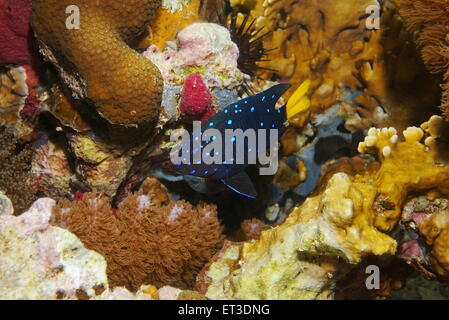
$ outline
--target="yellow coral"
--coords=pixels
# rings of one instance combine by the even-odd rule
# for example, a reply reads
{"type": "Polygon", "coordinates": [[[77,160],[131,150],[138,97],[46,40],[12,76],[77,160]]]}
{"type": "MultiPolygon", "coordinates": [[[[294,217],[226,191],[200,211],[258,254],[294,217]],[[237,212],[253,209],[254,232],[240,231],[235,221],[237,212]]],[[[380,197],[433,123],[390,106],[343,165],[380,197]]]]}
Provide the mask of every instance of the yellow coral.
{"type": "Polygon", "coordinates": [[[161,0],[140,0],[118,1],[102,0],[98,1],[84,0],[35,0],[33,4],[31,23],[44,55],[56,65],[64,81],[79,97],[84,98],[93,103],[100,114],[111,123],[125,125],[135,125],[155,122],[158,118],[163,84],[160,72],[151,62],[129,47],[137,40],[153,17],[156,10],[160,5],[161,0]],[[80,29],[68,29],[65,24],[70,15],[66,13],[66,7],[77,5],[80,12],[80,29]]]}
{"type": "Polygon", "coordinates": [[[344,173],[336,173],[329,180],[325,189],[318,194],[309,198],[300,206],[296,208],[282,225],[263,232],[259,240],[246,242],[242,244],[228,244],[203,272],[197,287],[210,298],[223,299],[325,299],[333,297],[333,288],[338,277],[336,271],[344,274],[344,265],[359,263],[364,256],[371,255],[395,254],[397,243],[388,234],[399,220],[403,204],[408,194],[414,191],[435,189],[448,194],[449,166],[437,162],[437,148],[424,145],[421,141],[427,137],[421,128],[411,127],[403,132],[405,141],[399,141],[399,137],[395,128],[370,129],[367,137],[359,146],[360,151],[373,153],[379,157],[381,164],[378,170],[366,171],[351,177],[344,173]]]}

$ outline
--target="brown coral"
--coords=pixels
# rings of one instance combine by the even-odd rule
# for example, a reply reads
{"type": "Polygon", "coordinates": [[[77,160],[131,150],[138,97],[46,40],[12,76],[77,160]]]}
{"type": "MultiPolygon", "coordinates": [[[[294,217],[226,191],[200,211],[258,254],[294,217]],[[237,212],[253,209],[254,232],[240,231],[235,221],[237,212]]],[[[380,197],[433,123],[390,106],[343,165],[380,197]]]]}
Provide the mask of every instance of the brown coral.
{"type": "Polygon", "coordinates": [[[306,79],[311,79],[311,111],[319,112],[340,101],[345,101],[346,90],[361,92],[356,101],[351,103],[351,107],[361,119],[364,128],[373,124],[386,125],[385,120],[389,120],[388,124],[404,129],[409,125],[420,123],[430,116],[429,110],[438,99],[438,87],[431,81],[418,81],[429,77],[422,65],[409,36],[404,32],[396,8],[390,1],[358,0],[337,1],[327,0],[318,1],[312,0],[299,1],[293,0],[272,0],[256,1],[236,0],[231,2],[235,8],[246,7],[253,18],[257,18],[254,28],[257,30],[263,27],[265,32],[272,31],[263,41],[264,48],[268,49],[266,60],[258,65],[275,71],[266,70],[259,75],[266,79],[287,81],[297,86],[306,79]],[[383,9],[380,30],[367,30],[366,25],[367,15],[366,10],[370,5],[383,9]]]}
{"type": "Polygon", "coordinates": [[[23,213],[36,198],[35,195],[36,190],[34,190],[32,185],[33,181],[30,171],[33,152],[29,146],[22,147],[20,151],[18,147],[19,142],[14,136],[9,129],[3,126],[0,126],[0,190],[4,192],[11,200],[14,206],[14,212],[17,214],[23,213]]]}
{"type": "Polygon", "coordinates": [[[407,26],[411,32],[416,33],[416,41],[421,50],[421,55],[424,62],[431,73],[436,74],[442,74],[444,82],[442,86],[444,92],[441,107],[448,119],[449,115],[449,2],[445,0],[401,0],[401,15],[405,18],[407,26]]]}
{"type": "Polygon", "coordinates": [[[240,228],[229,238],[233,241],[244,241],[255,240],[259,239],[260,236],[263,230],[267,228],[264,222],[256,218],[252,218],[254,219],[249,219],[245,220],[241,223],[240,228]]]}
{"type": "Polygon", "coordinates": [[[165,188],[154,178],[148,178],[138,193],[128,196],[119,206],[117,210],[111,208],[108,197],[92,194],[85,194],[82,200],[71,202],[65,199],[59,203],[55,212],[55,218],[58,223],[66,226],[81,239],[85,246],[102,254],[108,262],[107,270],[110,286],[125,286],[131,290],[136,290],[143,284],[152,284],[158,286],[171,285],[183,288],[191,288],[199,271],[210,259],[221,246],[223,241],[222,228],[217,218],[215,206],[202,203],[193,206],[184,201],[169,201],[165,188]]]}
{"type": "Polygon", "coordinates": [[[153,17],[155,11],[160,5],[160,0],[99,1],[83,0],[35,0],[33,4],[31,23],[40,45],[42,53],[56,65],[63,80],[77,96],[85,99],[93,104],[101,115],[111,123],[123,125],[137,125],[147,123],[153,124],[157,121],[162,93],[162,80],[159,70],[149,61],[130,48],[142,34],[153,17]],[[76,5],[80,12],[80,29],[67,29],[65,20],[71,17],[66,12],[67,7],[76,5]]]}

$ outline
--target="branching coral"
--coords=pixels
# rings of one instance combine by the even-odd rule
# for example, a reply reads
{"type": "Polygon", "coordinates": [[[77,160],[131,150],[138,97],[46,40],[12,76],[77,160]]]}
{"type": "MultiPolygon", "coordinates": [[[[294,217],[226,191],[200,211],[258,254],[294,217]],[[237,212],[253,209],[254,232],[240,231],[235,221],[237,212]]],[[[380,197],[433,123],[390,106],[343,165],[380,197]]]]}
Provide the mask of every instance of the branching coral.
{"type": "Polygon", "coordinates": [[[160,4],[161,0],[135,0],[124,2],[118,1],[62,0],[35,0],[33,4],[31,23],[45,57],[55,64],[62,78],[75,94],[93,103],[99,113],[112,124],[135,125],[149,123],[154,125],[158,118],[162,91],[162,80],[159,70],[149,61],[144,58],[130,47],[144,31],[160,4]],[[79,8],[80,24],[79,29],[68,29],[65,22],[69,17],[65,9],[74,5],[79,8]]]}
{"type": "Polygon", "coordinates": [[[442,86],[443,90],[443,98],[441,107],[447,118],[449,115],[449,2],[446,0],[401,0],[401,13],[405,19],[409,29],[416,34],[416,41],[421,50],[421,55],[425,64],[431,73],[436,74],[442,74],[444,82],[442,86]]]}
{"type": "Polygon", "coordinates": [[[30,173],[31,163],[33,152],[29,146],[25,146],[23,150],[17,149],[19,142],[9,130],[2,126],[0,126],[0,190],[4,192],[12,201],[15,209],[15,213],[19,214],[26,210],[35,198],[36,191],[32,184],[33,184],[33,179],[30,173]]]}
{"type": "Polygon", "coordinates": [[[170,201],[164,187],[154,178],[148,178],[138,193],[129,196],[121,202],[117,210],[111,208],[109,198],[95,194],[85,194],[82,200],[72,202],[65,200],[58,203],[55,213],[56,221],[77,235],[87,247],[96,251],[103,255],[108,263],[107,270],[110,286],[124,286],[135,291],[143,284],[161,286],[169,284],[182,288],[188,288],[192,286],[198,273],[203,266],[221,246],[223,240],[222,231],[214,206],[201,203],[195,207],[184,201],[170,201]]]}
{"type": "Polygon", "coordinates": [[[277,227],[263,232],[259,240],[236,244],[228,243],[202,272],[197,287],[210,298],[227,299],[325,299],[333,298],[335,282],[343,274],[347,272],[347,266],[359,263],[364,256],[372,255],[395,254],[397,243],[389,234],[400,219],[402,208],[408,195],[414,192],[425,191],[435,189],[444,194],[449,194],[449,166],[442,161],[436,146],[421,128],[411,127],[403,132],[405,141],[400,141],[397,131],[393,128],[371,129],[364,142],[360,143],[359,148],[361,152],[368,152],[376,155],[381,163],[378,169],[359,173],[352,177],[344,173],[336,173],[326,182],[326,187],[314,196],[307,198],[305,202],[294,210],[283,224],[277,227]]]}

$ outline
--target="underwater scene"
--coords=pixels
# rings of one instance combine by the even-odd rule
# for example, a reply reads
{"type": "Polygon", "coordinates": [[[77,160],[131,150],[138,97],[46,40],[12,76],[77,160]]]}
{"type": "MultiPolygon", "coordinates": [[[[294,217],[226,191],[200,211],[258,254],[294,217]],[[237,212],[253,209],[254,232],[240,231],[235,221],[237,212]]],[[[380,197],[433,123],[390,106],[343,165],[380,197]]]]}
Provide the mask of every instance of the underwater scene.
{"type": "Polygon", "coordinates": [[[422,300],[449,299],[449,0],[16,0],[0,0],[0,300],[422,300]]]}

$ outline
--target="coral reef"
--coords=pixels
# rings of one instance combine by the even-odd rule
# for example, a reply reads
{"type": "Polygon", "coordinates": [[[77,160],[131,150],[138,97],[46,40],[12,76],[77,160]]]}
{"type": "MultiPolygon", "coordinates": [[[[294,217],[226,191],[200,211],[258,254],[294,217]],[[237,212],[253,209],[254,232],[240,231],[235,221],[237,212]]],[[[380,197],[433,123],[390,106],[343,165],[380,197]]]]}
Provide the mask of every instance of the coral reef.
{"type": "Polygon", "coordinates": [[[110,196],[114,195],[118,187],[125,177],[132,163],[130,154],[122,154],[120,149],[115,149],[94,135],[80,135],[72,134],[68,136],[68,142],[73,155],[76,159],[75,162],[75,171],[82,177],[84,182],[92,189],[99,192],[104,193],[110,196]]]}
{"type": "Polygon", "coordinates": [[[261,235],[262,231],[266,229],[266,226],[264,222],[259,219],[255,218],[251,219],[244,220],[241,224],[240,227],[231,237],[233,241],[244,241],[255,240],[259,239],[260,235],[261,235]]]}
{"type": "Polygon", "coordinates": [[[142,47],[147,47],[151,44],[157,46],[160,50],[164,50],[167,41],[172,41],[178,32],[189,25],[196,22],[201,22],[202,20],[199,16],[199,12],[201,0],[164,0],[162,3],[162,7],[157,11],[154,19],[151,23],[151,35],[139,45],[142,47]]]}
{"type": "MultiPolygon", "coordinates": [[[[449,0],[127,0],[0,0],[0,299],[129,300],[284,299],[447,299],[449,295],[449,126],[449,0]],[[244,164],[245,180],[228,172],[232,193],[221,179],[196,177],[197,170],[175,170],[170,158],[174,134],[194,129],[191,121],[205,121],[240,100],[268,119],[238,125],[245,137],[244,150],[264,150],[263,145],[251,146],[251,130],[270,122],[273,113],[263,107],[269,97],[256,94],[279,84],[293,87],[275,105],[286,109],[277,141],[269,155],[274,162],[265,165],[262,152],[255,163],[244,164]],[[259,195],[254,199],[245,196],[248,177],[259,195]],[[368,267],[378,267],[378,277],[368,277],[368,267]],[[260,171],[268,165],[277,169],[269,176],[260,171]],[[376,287],[369,286],[367,278],[376,280],[376,287]]],[[[220,128],[219,118],[207,126],[220,128]]],[[[237,125],[226,118],[227,125],[237,125]]]]}
{"type": "Polygon", "coordinates": [[[58,203],[55,213],[55,219],[59,225],[65,226],[80,238],[87,248],[94,250],[103,255],[108,263],[107,268],[110,287],[124,286],[133,291],[137,290],[142,284],[150,284],[158,286],[173,285],[182,288],[188,288],[192,286],[199,271],[203,266],[221,246],[223,238],[215,207],[203,203],[194,207],[185,201],[170,201],[162,185],[153,178],[148,178],[139,192],[129,196],[121,202],[117,209],[112,209],[109,203],[109,198],[95,194],[84,194],[82,200],[74,201],[63,200],[58,203]]]}
{"type": "MultiPolygon", "coordinates": [[[[12,210],[0,213],[0,251],[2,255],[0,262],[0,271],[2,275],[0,282],[1,289],[0,294],[1,299],[43,299],[116,300],[148,300],[205,299],[198,293],[170,287],[157,288],[150,285],[143,285],[135,292],[131,292],[121,286],[110,289],[106,272],[107,267],[105,258],[93,250],[88,250],[74,234],[65,229],[50,224],[56,202],[49,198],[40,198],[29,209],[19,217],[12,216],[12,210]]],[[[0,194],[2,205],[7,198],[0,194]]]]}
{"type": "Polygon", "coordinates": [[[408,29],[416,35],[415,39],[421,52],[421,56],[426,66],[431,73],[442,75],[444,84],[442,84],[443,94],[441,107],[447,117],[449,113],[449,42],[448,33],[449,35],[449,3],[445,0],[400,0],[401,8],[400,13],[405,18],[408,29]]]}
{"type": "Polygon", "coordinates": [[[36,198],[35,194],[37,190],[34,185],[33,177],[30,173],[31,163],[33,152],[29,145],[20,146],[18,140],[10,130],[3,126],[0,126],[0,191],[3,191],[12,201],[17,214],[24,212],[36,198]]]}
{"type": "Polygon", "coordinates": [[[287,81],[296,86],[307,79],[311,79],[311,107],[313,112],[319,112],[339,101],[343,101],[348,90],[354,94],[356,99],[350,102],[354,117],[360,117],[364,127],[375,125],[393,125],[402,130],[411,124],[416,124],[423,121],[431,115],[430,111],[435,105],[438,93],[437,85],[430,80],[416,53],[410,36],[403,32],[402,24],[393,1],[352,0],[342,3],[329,0],[319,2],[312,0],[298,2],[293,0],[255,1],[238,0],[232,2],[232,6],[237,10],[250,12],[251,18],[255,18],[254,29],[258,30],[262,28],[264,33],[270,32],[263,40],[263,47],[269,50],[264,61],[257,64],[261,67],[268,69],[257,73],[262,77],[270,80],[287,81]],[[370,30],[366,28],[366,10],[371,5],[383,10],[380,23],[383,27],[378,30],[370,30]],[[389,117],[378,117],[379,106],[389,117]],[[428,81],[418,81],[418,79],[429,79],[428,81]]]}
{"type": "Polygon", "coordinates": [[[67,1],[53,0],[35,0],[33,4],[31,23],[44,56],[58,68],[62,80],[78,97],[92,102],[99,114],[111,123],[129,126],[141,125],[150,123],[154,125],[158,119],[160,103],[162,95],[162,82],[159,70],[150,62],[129,47],[144,31],[160,4],[161,0],[135,0],[124,3],[120,2],[100,1],[93,3],[88,0],[67,1]],[[67,17],[66,8],[71,5],[77,6],[81,13],[79,17],[80,29],[67,29],[65,24],[67,17]]]}
{"type": "Polygon", "coordinates": [[[423,196],[410,200],[404,208],[402,218],[403,223],[409,228],[416,231],[420,237],[413,238],[409,240],[402,245],[402,249],[399,253],[404,259],[415,266],[419,271],[423,271],[424,276],[431,278],[435,278],[434,274],[441,279],[447,279],[449,276],[448,246],[449,216],[449,201],[444,198],[435,198],[430,194],[427,196],[423,196]]]}
{"type": "Polygon", "coordinates": [[[64,144],[59,141],[53,141],[43,133],[33,145],[33,156],[32,156],[30,172],[33,180],[39,186],[39,190],[49,197],[56,200],[62,198],[71,193],[71,184],[77,180],[74,173],[72,171],[72,166],[69,160],[69,156],[64,144]]]}
{"type": "Polygon", "coordinates": [[[161,71],[166,86],[178,86],[183,84],[186,76],[192,73],[199,73],[202,77],[209,89],[232,89],[241,85],[243,78],[243,74],[237,67],[237,60],[239,55],[239,51],[235,43],[232,42],[229,31],[225,28],[216,24],[210,23],[194,23],[181,30],[177,35],[175,43],[161,51],[155,46],[150,46],[142,55],[152,61],[161,71]]]}
{"type": "Polygon", "coordinates": [[[35,51],[31,41],[32,35],[29,23],[29,19],[31,11],[32,0],[2,0],[0,3],[0,33],[2,36],[0,42],[0,46],[2,49],[0,52],[0,64],[14,64],[18,65],[27,64],[31,64],[33,57],[33,51],[35,51]]]}
{"type": "Polygon", "coordinates": [[[307,198],[304,203],[293,211],[282,225],[263,232],[259,240],[236,244],[228,243],[203,270],[196,287],[209,298],[225,299],[328,299],[334,296],[335,281],[347,270],[346,265],[359,263],[364,256],[373,255],[394,254],[397,247],[396,242],[389,234],[401,218],[401,210],[408,195],[414,192],[432,189],[447,194],[448,190],[444,182],[448,180],[449,171],[447,166],[440,163],[437,147],[421,128],[411,127],[403,132],[405,141],[400,141],[396,130],[392,128],[370,129],[365,141],[359,144],[359,151],[374,153],[381,163],[377,171],[359,173],[352,177],[344,173],[335,173],[318,194],[307,198]]]}
{"type": "Polygon", "coordinates": [[[0,124],[4,125],[13,130],[17,136],[24,136],[28,134],[32,131],[31,127],[23,121],[20,115],[24,108],[29,94],[29,90],[27,84],[27,73],[25,68],[22,67],[0,68],[0,124]]]}
{"type": "Polygon", "coordinates": [[[0,271],[2,275],[0,279],[0,299],[55,299],[59,298],[74,299],[83,294],[93,296],[98,289],[107,287],[106,266],[106,261],[101,255],[91,250],[87,250],[77,237],[65,229],[49,225],[49,221],[55,201],[48,198],[42,198],[35,202],[28,211],[17,217],[10,215],[0,215],[0,250],[2,258],[0,262],[0,271]]]}

